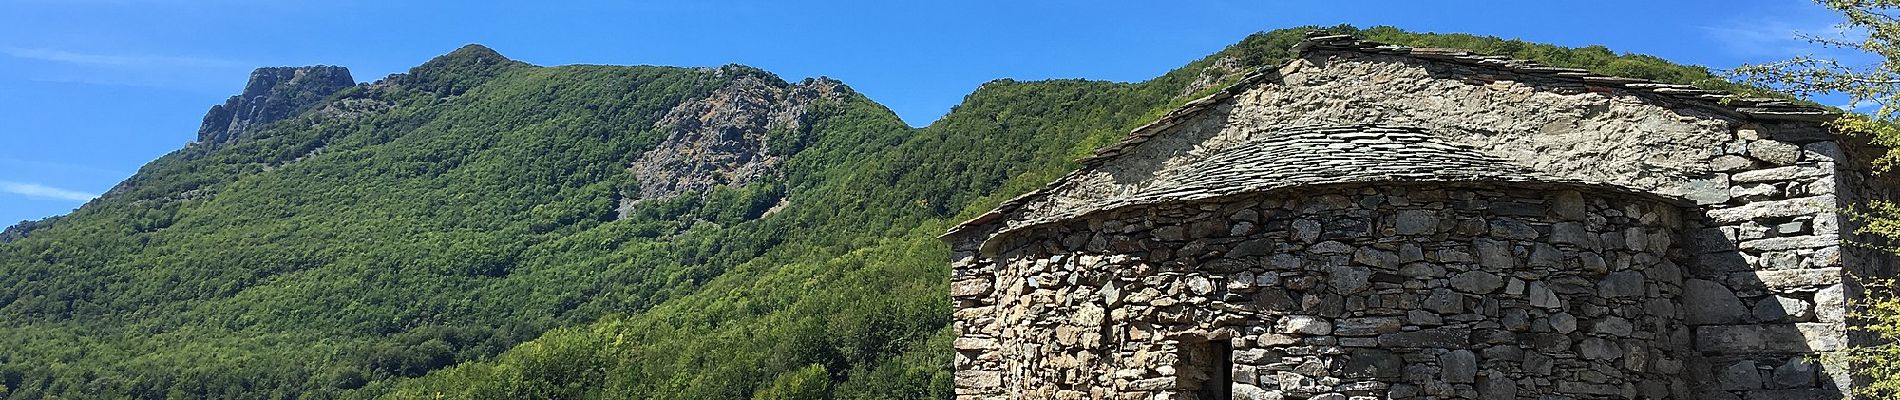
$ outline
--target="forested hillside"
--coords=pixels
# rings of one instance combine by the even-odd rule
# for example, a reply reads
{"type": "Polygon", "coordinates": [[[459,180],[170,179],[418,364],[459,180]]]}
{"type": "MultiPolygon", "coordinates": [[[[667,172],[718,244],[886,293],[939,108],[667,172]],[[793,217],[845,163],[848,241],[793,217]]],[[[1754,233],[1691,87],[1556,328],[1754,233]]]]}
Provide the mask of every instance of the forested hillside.
{"type": "MultiPolygon", "coordinates": [[[[1258,68],[1278,65],[1307,27],[1256,34],[1216,54],[1140,84],[1077,80],[990,82],[932,125],[915,130],[873,101],[832,80],[787,82],[758,69],[526,65],[473,45],[374,84],[344,89],[298,115],[248,132],[229,145],[194,145],[155,160],[111,193],[62,218],[20,227],[0,238],[0,392],[11,398],[763,398],[946,398],[950,390],[946,248],[934,238],[947,227],[1074,169],[1072,160],[1178,105],[1258,68]],[[669,165],[700,182],[681,194],[649,199],[634,166],[669,165]],[[721,163],[653,162],[652,150],[701,142],[693,151],[731,152],[721,163]]],[[[1374,40],[1418,46],[1457,47],[1628,76],[1733,89],[1704,69],[1596,48],[1571,49],[1483,37],[1335,27],[1374,40]]]]}

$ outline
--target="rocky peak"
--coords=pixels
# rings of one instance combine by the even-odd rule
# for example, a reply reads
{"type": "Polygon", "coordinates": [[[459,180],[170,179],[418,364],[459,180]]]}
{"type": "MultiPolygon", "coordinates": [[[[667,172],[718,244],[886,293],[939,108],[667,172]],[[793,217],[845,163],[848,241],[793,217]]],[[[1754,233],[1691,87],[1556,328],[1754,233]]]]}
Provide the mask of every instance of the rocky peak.
{"type": "Polygon", "coordinates": [[[356,84],[347,68],[334,66],[310,66],[306,67],[279,67],[259,68],[253,72],[241,94],[231,97],[223,105],[215,105],[207,112],[198,134],[197,142],[215,146],[236,142],[249,130],[294,116],[318,104],[327,97],[356,84]]]}

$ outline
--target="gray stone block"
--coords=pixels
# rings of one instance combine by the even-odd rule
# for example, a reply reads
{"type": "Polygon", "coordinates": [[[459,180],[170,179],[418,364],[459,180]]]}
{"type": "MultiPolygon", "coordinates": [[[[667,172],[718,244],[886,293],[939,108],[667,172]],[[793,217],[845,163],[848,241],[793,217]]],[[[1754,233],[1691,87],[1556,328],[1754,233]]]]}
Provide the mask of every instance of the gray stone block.
{"type": "Polygon", "coordinates": [[[1714,325],[1697,327],[1695,339],[1697,350],[1705,352],[1723,354],[1779,353],[1808,353],[1840,350],[1845,347],[1846,341],[1844,325],[1830,323],[1799,323],[1795,324],[1728,325],[1714,325]]]}
{"type": "Polygon", "coordinates": [[[1641,296],[1645,294],[1645,285],[1643,273],[1632,271],[1622,271],[1610,274],[1598,283],[1598,295],[1607,298],[1620,298],[1641,296]]]}
{"type": "Polygon", "coordinates": [[[1730,324],[1742,322],[1748,311],[1739,298],[1724,285],[1712,281],[1696,279],[1689,279],[1684,281],[1683,305],[1685,322],[1692,325],[1730,324]]]}
{"type": "Polygon", "coordinates": [[[1450,277],[1449,283],[1453,288],[1467,293],[1478,294],[1489,294],[1501,288],[1504,283],[1502,278],[1493,274],[1481,271],[1468,271],[1450,277]]]}
{"type": "Polygon", "coordinates": [[[1745,360],[1726,366],[1719,370],[1716,377],[1718,386],[1725,390],[1760,390],[1763,386],[1760,372],[1755,362],[1745,360]]]}
{"type": "Polygon", "coordinates": [[[1475,354],[1468,350],[1460,349],[1445,353],[1438,357],[1442,379],[1447,382],[1454,383],[1474,383],[1478,371],[1477,358],[1475,354]]]}

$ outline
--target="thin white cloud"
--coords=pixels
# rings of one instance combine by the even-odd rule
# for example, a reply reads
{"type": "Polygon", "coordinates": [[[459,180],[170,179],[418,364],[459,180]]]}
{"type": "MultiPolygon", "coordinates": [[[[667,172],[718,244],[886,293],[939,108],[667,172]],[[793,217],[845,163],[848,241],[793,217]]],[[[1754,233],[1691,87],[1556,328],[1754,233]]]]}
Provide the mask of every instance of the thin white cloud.
{"type": "Polygon", "coordinates": [[[122,177],[130,175],[123,171],[107,169],[72,163],[44,161],[18,158],[0,154],[0,166],[5,166],[10,169],[27,168],[42,170],[83,173],[105,177],[122,177]]]}
{"type": "Polygon", "coordinates": [[[54,49],[38,48],[0,47],[0,54],[15,58],[60,63],[97,66],[126,67],[231,67],[241,65],[233,61],[210,58],[149,55],[93,54],[54,49]]]}
{"type": "Polygon", "coordinates": [[[1704,26],[1700,28],[1707,36],[1725,50],[1735,54],[1747,56],[1784,58],[1812,54],[1822,47],[1811,43],[1799,37],[1803,34],[1831,36],[1839,32],[1836,28],[1826,23],[1800,27],[1781,21],[1751,21],[1731,23],[1724,26],[1704,26]]]}
{"type": "Polygon", "coordinates": [[[1860,62],[1869,60],[1865,53],[1851,49],[1845,49],[1809,42],[1809,38],[1819,38],[1852,41],[1867,35],[1864,29],[1844,27],[1842,16],[1837,12],[1806,2],[1759,5],[1740,14],[1706,25],[1698,26],[1704,37],[1720,51],[1753,63],[1776,61],[1803,56],[1816,56],[1837,59],[1844,62],[1860,62]]]}
{"type": "Polygon", "coordinates": [[[89,193],[52,187],[34,183],[28,183],[5,181],[0,181],[0,192],[4,192],[33,198],[63,200],[82,202],[90,200],[98,196],[89,193]]]}

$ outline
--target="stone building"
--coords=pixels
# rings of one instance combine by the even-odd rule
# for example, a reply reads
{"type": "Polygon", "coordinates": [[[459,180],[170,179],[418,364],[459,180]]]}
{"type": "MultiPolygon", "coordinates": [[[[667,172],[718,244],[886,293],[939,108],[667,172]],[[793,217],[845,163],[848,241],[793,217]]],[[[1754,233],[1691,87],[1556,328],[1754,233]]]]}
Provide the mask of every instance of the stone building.
{"type": "Polygon", "coordinates": [[[1082,161],[1083,168],[950,231],[958,399],[1363,399],[1367,398],[1682,399],[1840,399],[1853,380],[1838,367],[1817,364],[1808,357],[1852,345],[1843,303],[1857,294],[1853,276],[1891,276],[1891,256],[1851,245],[1857,221],[1841,210],[1894,196],[1892,182],[1870,172],[1882,149],[1829,131],[1824,109],[1449,50],[1391,46],[1340,36],[1312,36],[1290,63],[1188,104],[1082,161]]]}

